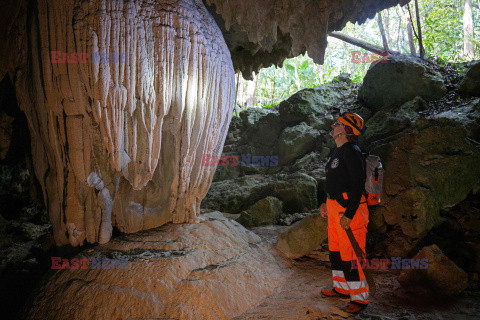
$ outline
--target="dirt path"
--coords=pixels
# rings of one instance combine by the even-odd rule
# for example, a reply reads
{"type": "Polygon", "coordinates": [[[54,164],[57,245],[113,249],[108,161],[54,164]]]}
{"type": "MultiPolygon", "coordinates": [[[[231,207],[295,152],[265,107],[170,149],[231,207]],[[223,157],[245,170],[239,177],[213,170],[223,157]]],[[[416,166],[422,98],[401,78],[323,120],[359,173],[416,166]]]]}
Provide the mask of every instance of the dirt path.
{"type": "MultiPolygon", "coordinates": [[[[377,286],[377,292],[367,308],[355,316],[349,314],[343,311],[348,303],[346,299],[323,298],[320,293],[320,289],[331,286],[331,271],[327,262],[325,253],[315,251],[313,254],[294,261],[278,258],[281,264],[289,275],[285,285],[277,289],[276,293],[268,297],[255,307],[233,320],[272,319],[295,320],[338,319],[400,319],[404,320],[451,319],[480,319],[480,291],[467,291],[457,298],[442,299],[430,297],[423,298],[415,297],[403,290],[396,279],[398,274],[391,270],[375,271],[374,276],[377,286]]],[[[264,239],[270,246],[275,242],[276,236],[287,227],[269,226],[252,230],[264,239]]]]}

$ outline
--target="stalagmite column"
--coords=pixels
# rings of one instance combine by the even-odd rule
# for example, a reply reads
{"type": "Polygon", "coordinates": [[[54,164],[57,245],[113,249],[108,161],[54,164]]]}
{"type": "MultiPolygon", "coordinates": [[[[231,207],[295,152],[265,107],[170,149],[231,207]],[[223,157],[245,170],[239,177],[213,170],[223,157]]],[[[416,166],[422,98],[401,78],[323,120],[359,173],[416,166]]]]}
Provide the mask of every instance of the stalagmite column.
{"type": "Polygon", "coordinates": [[[84,241],[105,243],[110,239],[113,225],[123,232],[134,232],[170,223],[195,222],[199,206],[210,185],[215,168],[201,165],[201,154],[220,155],[231,117],[234,95],[234,72],[229,52],[220,31],[200,0],[163,0],[159,1],[137,0],[90,0],[38,0],[28,9],[28,67],[17,71],[15,84],[20,105],[27,115],[32,138],[32,150],[37,178],[42,186],[57,244],[81,245],[84,241]]]}

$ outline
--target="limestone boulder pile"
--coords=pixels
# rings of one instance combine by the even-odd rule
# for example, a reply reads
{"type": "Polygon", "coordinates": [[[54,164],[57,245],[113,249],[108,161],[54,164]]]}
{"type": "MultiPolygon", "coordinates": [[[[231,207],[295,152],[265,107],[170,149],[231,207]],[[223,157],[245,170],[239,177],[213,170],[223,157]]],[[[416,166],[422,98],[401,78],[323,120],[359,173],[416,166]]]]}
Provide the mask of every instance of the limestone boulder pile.
{"type": "Polygon", "coordinates": [[[211,187],[207,195],[202,203],[202,208],[217,210],[230,213],[239,213],[248,209],[258,201],[269,196],[275,197],[283,202],[282,211],[284,213],[306,212],[317,207],[317,181],[312,177],[303,173],[298,172],[292,174],[262,175],[247,175],[233,179],[219,181],[213,182],[211,187]]]}
{"type": "Polygon", "coordinates": [[[427,231],[442,222],[441,210],[451,207],[466,199],[478,183],[480,176],[480,169],[478,165],[480,158],[480,153],[476,144],[467,139],[467,131],[462,125],[450,119],[444,118],[436,119],[419,119],[409,128],[398,134],[383,140],[383,144],[372,151],[383,159],[385,171],[383,199],[376,213],[382,215],[388,225],[401,227],[403,233],[413,239],[417,239],[425,236],[427,231]]]}
{"type": "Polygon", "coordinates": [[[28,319],[184,319],[230,319],[244,312],[272,293],[285,279],[283,272],[258,236],[233,221],[223,218],[219,212],[199,216],[203,222],[196,224],[170,224],[154,229],[114,239],[107,244],[95,247],[91,252],[85,252],[75,258],[94,261],[88,264],[86,269],[59,269],[47,279],[30,307],[28,319]]]}

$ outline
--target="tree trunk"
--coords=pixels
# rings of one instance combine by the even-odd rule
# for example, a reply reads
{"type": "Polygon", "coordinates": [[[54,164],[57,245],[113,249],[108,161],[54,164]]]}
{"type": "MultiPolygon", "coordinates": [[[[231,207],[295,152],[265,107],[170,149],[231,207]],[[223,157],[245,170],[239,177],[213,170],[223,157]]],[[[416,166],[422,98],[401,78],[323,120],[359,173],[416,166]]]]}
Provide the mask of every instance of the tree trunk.
{"type": "Polygon", "coordinates": [[[259,74],[257,73],[255,73],[253,77],[254,77],[253,82],[254,80],[254,84],[253,97],[252,95],[253,100],[253,104],[255,107],[257,100],[256,98],[258,81],[259,74]]]}
{"type": "Polygon", "coordinates": [[[325,76],[324,71],[323,65],[318,65],[318,74],[320,79],[320,83],[323,84],[325,80],[324,77],[325,76]]]}
{"type": "Polygon", "coordinates": [[[418,4],[418,0],[415,0],[415,6],[417,22],[418,36],[419,45],[420,57],[422,59],[424,59],[424,53],[425,55],[423,44],[422,33],[421,28],[421,24],[418,4]]]}
{"type": "Polygon", "coordinates": [[[384,28],[387,41],[388,48],[392,48],[392,39],[390,33],[390,18],[389,11],[390,10],[386,9],[383,11],[385,12],[384,19],[384,28]]]}
{"type": "Polygon", "coordinates": [[[475,55],[474,48],[474,44],[471,40],[474,36],[473,25],[472,4],[472,0],[464,0],[463,26],[464,34],[464,55],[465,59],[469,60],[473,60],[475,55]]]}
{"type": "Polygon", "coordinates": [[[401,8],[398,5],[396,8],[398,17],[399,19],[397,34],[397,50],[401,52],[402,45],[404,32],[402,31],[404,31],[402,27],[403,17],[401,8]]]}
{"type": "Polygon", "coordinates": [[[297,89],[297,91],[300,91],[301,89],[301,84],[300,79],[298,73],[298,61],[294,61],[296,62],[292,65],[294,65],[295,77],[295,82],[297,89]]]}
{"type": "Polygon", "coordinates": [[[236,116],[238,116],[237,107],[237,102],[239,91],[239,83],[240,77],[240,73],[239,71],[236,75],[236,90],[235,95],[234,112],[236,116]]]}
{"type": "Polygon", "coordinates": [[[381,12],[378,12],[377,15],[377,19],[378,23],[382,38],[383,48],[384,46],[384,51],[388,51],[389,49],[388,42],[385,31],[383,23],[382,18],[381,12]]]}
{"type": "Polygon", "coordinates": [[[416,56],[417,56],[416,48],[415,46],[413,33],[413,29],[411,17],[410,19],[408,15],[409,14],[405,14],[405,18],[407,26],[407,32],[408,42],[410,50],[411,55],[416,56]]]}
{"type": "Polygon", "coordinates": [[[257,83],[258,75],[255,73],[253,73],[252,80],[246,81],[245,80],[246,85],[247,83],[245,93],[246,94],[245,101],[245,105],[248,107],[254,107],[256,102],[256,98],[255,96],[257,83]]]}

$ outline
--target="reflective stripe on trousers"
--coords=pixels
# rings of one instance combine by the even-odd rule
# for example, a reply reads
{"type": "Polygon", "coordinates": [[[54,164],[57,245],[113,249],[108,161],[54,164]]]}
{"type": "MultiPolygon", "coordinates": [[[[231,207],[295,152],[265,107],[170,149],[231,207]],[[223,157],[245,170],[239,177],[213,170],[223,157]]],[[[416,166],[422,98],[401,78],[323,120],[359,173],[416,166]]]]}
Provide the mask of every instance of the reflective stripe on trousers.
{"type": "MultiPolygon", "coordinates": [[[[341,227],[339,222],[342,214],[345,209],[339,205],[337,201],[329,199],[327,201],[328,227],[328,238],[330,254],[330,259],[332,266],[332,275],[333,287],[340,293],[350,295],[350,300],[364,304],[369,304],[369,287],[364,273],[348,238],[345,231],[341,227]],[[352,260],[357,260],[357,268],[352,268],[352,260]]],[[[366,204],[361,203],[353,219],[350,224],[354,236],[362,250],[365,252],[366,238],[368,219],[368,208],[366,204]]],[[[361,202],[366,202],[363,195],[361,202]]]]}

